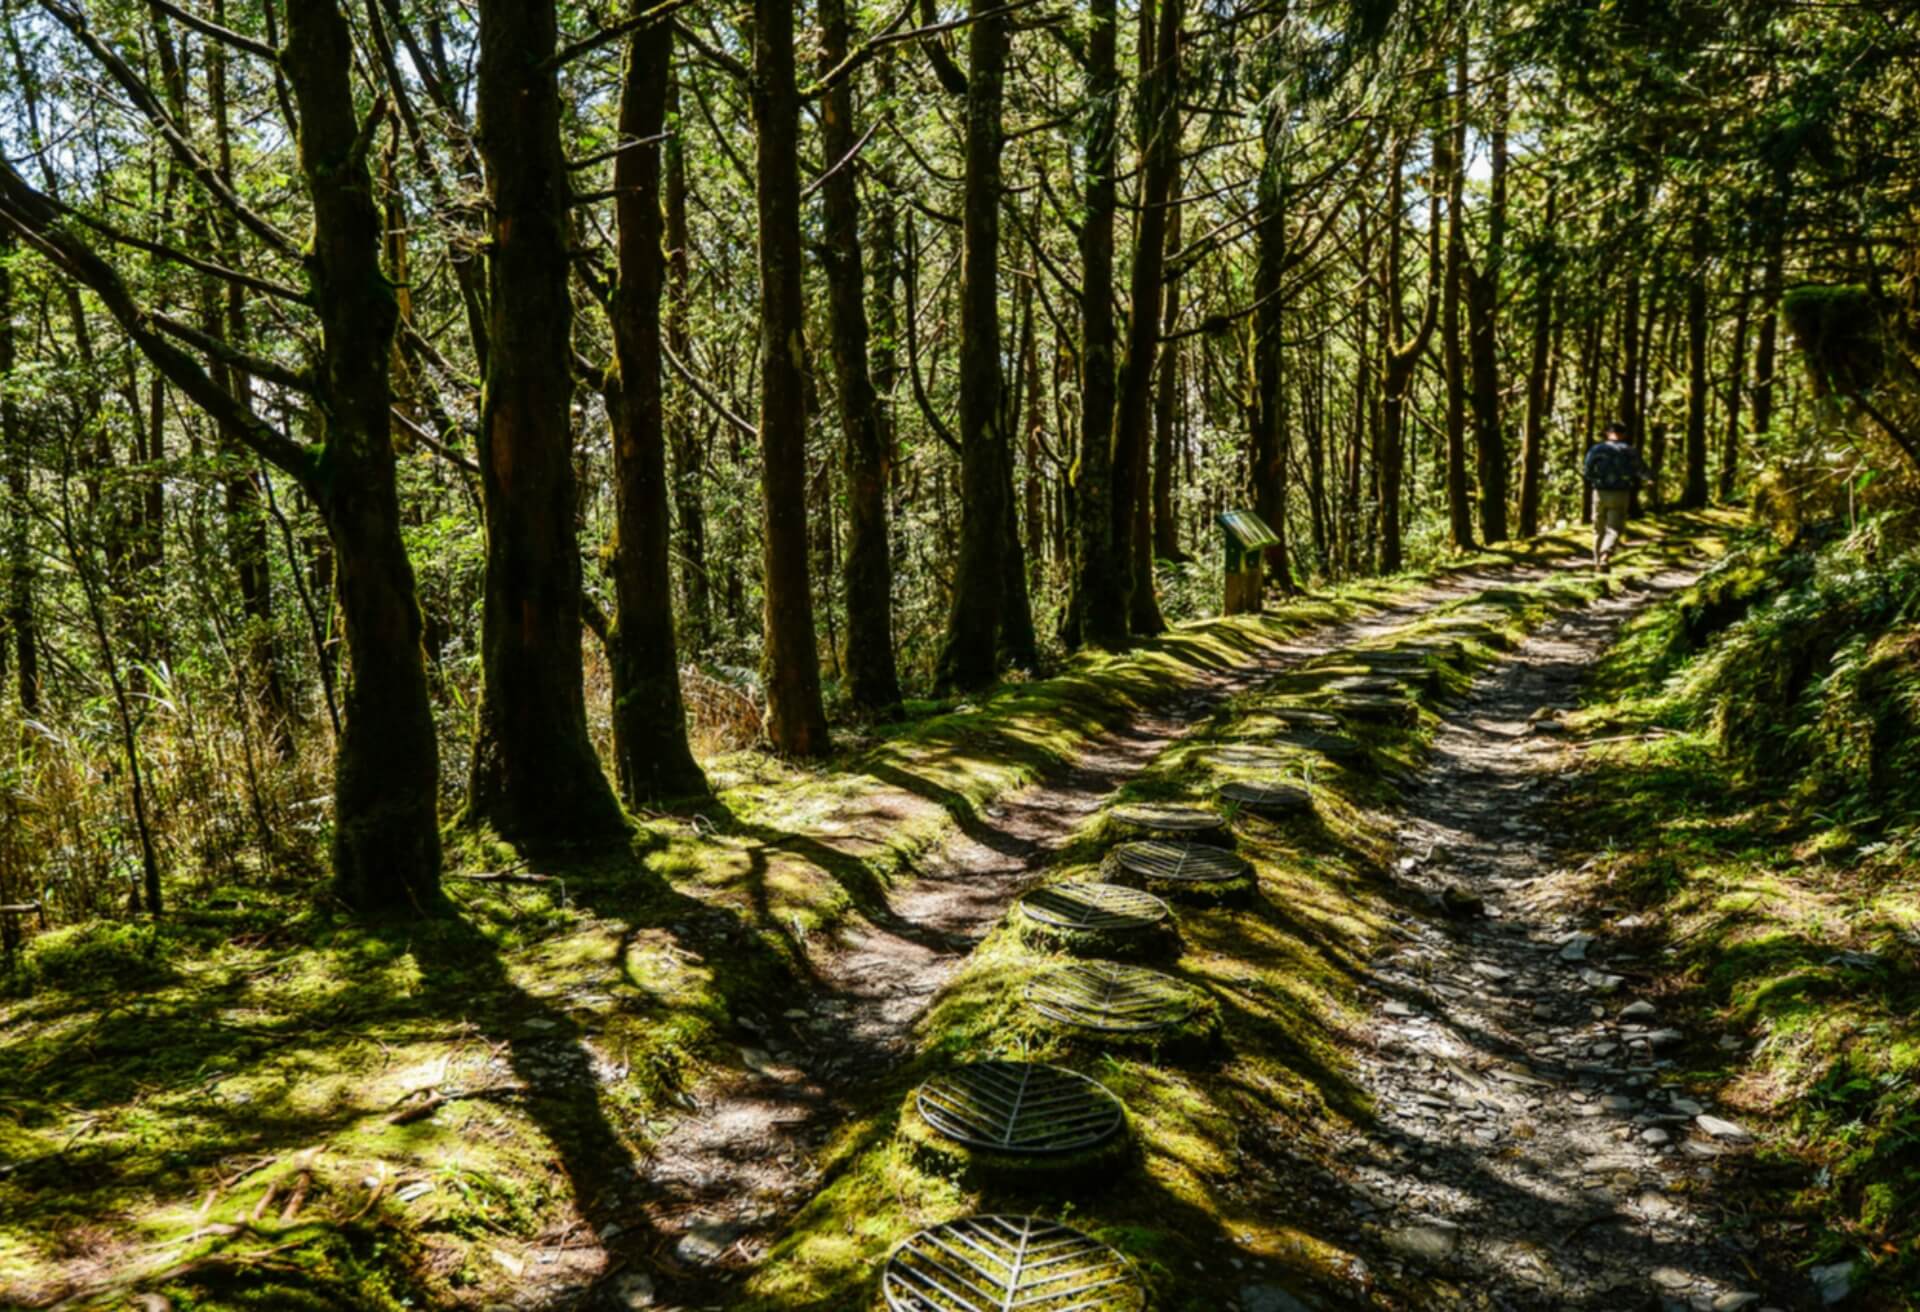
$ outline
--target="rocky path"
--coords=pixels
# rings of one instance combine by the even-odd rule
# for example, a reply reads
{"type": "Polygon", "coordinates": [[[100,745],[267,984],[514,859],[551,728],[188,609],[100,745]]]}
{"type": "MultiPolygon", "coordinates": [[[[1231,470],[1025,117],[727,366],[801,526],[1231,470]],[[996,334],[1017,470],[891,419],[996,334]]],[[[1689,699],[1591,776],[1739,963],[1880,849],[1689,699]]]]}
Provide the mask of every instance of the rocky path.
{"type": "Polygon", "coordinates": [[[1740,1202],[1727,1170],[1744,1154],[1745,1130],[1677,1091],[1678,1056],[1689,1043],[1714,1041],[1670,1027],[1654,1002],[1635,996],[1645,963],[1610,945],[1596,912],[1560,890],[1590,854],[1559,849],[1553,784],[1577,750],[1556,731],[1554,711],[1573,705],[1580,677],[1634,611],[1690,579],[1672,572],[1551,624],[1480,682],[1470,700],[1449,715],[1424,780],[1408,803],[1398,878],[1434,899],[1435,913],[1405,919],[1398,943],[1372,964],[1382,995],[1360,1076],[1375,1098],[1378,1120],[1370,1134],[1350,1145],[1357,1238],[1366,1252],[1425,1293],[1417,1306],[1711,1312],[1798,1306],[1812,1295],[1806,1278],[1780,1274],[1728,1221],[1740,1202]]]}
{"type": "Polygon", "coordinates": [[[814,957],[815,987],[760,1024],[746,1019],[739,1077],[702,1092],[698,1108],[659,1140],[645,1181],[647,1229],[671,1237],[668,1252],[644,1254],[604,1283],[603,1303],[617,1307],[724,1307],[733,1274],[754,1260],[778,1225],[804,1201],[818,1181],[811,1157],[846,1112],[850,1098],[910,1052],[913,1027],[977,941],[1078,826],[1149,762],[1205,718],[1220,701],[1306,660],[1374,638],[1414,621],[1432,607],[1482,590],[1530,581],[1551,572],[1534,566],[1454,576],[1388,609],[1313,631],[1246,666],[1209,675],[1174,704],[1099,739],[1067,772],[995,804],[920,862],[915,879],[890,896],[890,915],[875,923],[858,922],[814,957]]]}

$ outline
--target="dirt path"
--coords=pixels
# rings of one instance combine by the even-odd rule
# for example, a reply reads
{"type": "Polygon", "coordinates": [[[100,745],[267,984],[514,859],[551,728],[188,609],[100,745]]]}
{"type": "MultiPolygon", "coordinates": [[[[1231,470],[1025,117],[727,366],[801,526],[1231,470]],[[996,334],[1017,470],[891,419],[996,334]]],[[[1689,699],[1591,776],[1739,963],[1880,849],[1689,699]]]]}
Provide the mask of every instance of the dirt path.
{"type": "Polygon", "coordinates": [[[814,956],[815,991],[791,1001],[780,1018],[784,1031],[745,1036],[740,1078],[702,1092],[699,1108],[659,1140],[645,1183],[649,1227],[673,1237],[670,1252],[641,1259],[666,1276],[626,1275],[631,1298],[618,1296],[618,1276],[609,1285],[612,1306],[724,1307],[732,1277],[758,1255],[773,1232],[807,1198],[817,1179],[811,1156],[846,1112],[849,1098],[910,1053],[913,1027],[974,945],[1074,830],[1152,759],[1196,726],[1224,699],[1313,657],[1366,641],[1415,620],[1433,606],[1493,587],[1535,580],[1553,572],[1547,567],[1514,567],[1454,576],[1388,609],[1313,631],[1242,668],[1209,676],[1174,703],[1098,740],[1067,772],[1002,800],[921,861],[913,882],[893,891],[885,921],[856,923],[814,956]]]}
{"type": "Polygon", "coordinates": [[[1635,998],[1641,963],[1600,937],[1599,910],[1562,897],[1560,883],[1591,854],[1556,850],[1552,783],[1578,749],[1531,718],[1543,709],[1572,706],[1579,678],[1633,612],[1691,577],[1672,573],[1555,621],[1482,681],[1469,701],[1448,716],[1423,785],[1409,803],[1399,878],[1433,896],[1449,886],[1485,901],[1484,917],[1410,917],[1401,942],[1373,964],[1383,995],[1359,1077],[1375,1098],[1379,1121],[1346,1148],[1355,1183],[1353,1237],[1369,1258],[1429,1287],[1418,1306],[1508,1309],[1698,1309],[1708,1312],[1800,1305],[1806,1282],[1777,1275],[1728,1222],[1740,1203],[1726,1170],[1743,1155],[1744,1131],[1675,1091],[1681,1049],[1697,1038],[1667,1027],[1654,1004],[1635,998]]]}

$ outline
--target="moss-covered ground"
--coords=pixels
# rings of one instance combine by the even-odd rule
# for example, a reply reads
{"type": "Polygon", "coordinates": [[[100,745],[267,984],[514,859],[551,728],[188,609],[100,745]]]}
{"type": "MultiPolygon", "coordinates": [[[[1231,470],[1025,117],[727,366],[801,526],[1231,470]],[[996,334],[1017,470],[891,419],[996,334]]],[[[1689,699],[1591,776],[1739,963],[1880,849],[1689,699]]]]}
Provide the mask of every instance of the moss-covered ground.
{"type": "MultiPolygon", "coordinates": [[[[740,1306],[757,1312],[844,1311],[876,1307],[876,1275],[891,1249],[917,1229],[975,1211],[1037,1211],[1079,1224],[1133,1258],[1165,1312],[1217,1312],[1255,1281],[1340,1300],[1352,1288],[1357,1255],[1342,1247],[1342,1220],[1288,1207],[1289,1182],[1339,1169],[1332,1146],[1341,1131],[1371,1119],[1347,1055],[1366,1019],[1359,992],[1367,961],[1392,931],[1393,891],[1382,875],[1394,830],[1395,776],[1417,765],[1428,748],[1441,699],[1555,612],[1584,603],[1608,584],[1580,571],[1467,595],[1380,640],[1381,647],[1420,646],[1440,634],[1459,643],[1456,656],[1434,656],[1432,677],[1413,680],[1418,714],[1408,722],[1354,726],[1367,759],[1340,763],[1308,749],[1284,746],[1287,779],[1312,789],[1312,816],[1239,825],[1237,848],[1256,868],[1252,898],[1176,904],[1183,951],[1175,961],[1155,963],[1212,1001],[1221,1031],[1209,1045],[1103,1042],[1058,1029],[1023,1006],[1023,989],[1036,974],[1062,961],[1011,917],[978,947],[923,1022],[917,1055],[870,1094],[867,1112],[845,1125],[828,1153],[828,1182],[754,1274],[740,1306]],[[1059,1188],[1048,1179],[979,1181],[922,1151],[907,1092],[950,1063],[986,1055],[1061,1062],[1097,1078],[1126,1102],[1138,1155],[1131,1170],[1059,1188]]],[[[1276,712],[1350,669],[1336,658],[1234,699],[1114,798],[1204,804],[1228,778],[1273,778],[1274,771],[1225,768],[1214,759],[1222,745],[1264,735],[1276,712]]],[[[1685,531],[1642,548],[1625,566],[1627,576],[1694,553],[1718,551],[1725,519],[1674,524],[1685,531]]],[[[1047,874],[1058,880],[1096,878],[1102,851],[1129,834],[1105,816],[1092,818],[1047,874]]]]}
{"type": "Polygon", "coordinates": [[[1591,897],[1608,905],[1643,959],[1662,961],[1662,1009],[1713,1040],[1692,1052],[1691,1085],[1738,1112],[1763,1140],[1735,1222],[1813,1264],[1857,1263],[1856,1303],[1875,1308],[1920,1308],[1920,780],[1912,770],[1920,740],[1920,562],[1859,538],[1817,552],[1758,544],[1734,555],[1689,594],[1641,618],[1611,656],[1578,727],[1592,745],[1568,806],[1604,856],[1590,870],[1591,897]]]}
{"type": "MultiPolygon", "coordinates": [[[[1263,617],[1199,622],[1124,654],[1079,657],[1054,677],[1010,683],[967,704],[926,705],[819,766],[742,754],[709,763],[719,800],[699,815],[646,817],[630,853],[519,855],[471,835],[457,837],[452,858],[466,877],[449,880],[456,914],[423,925],[358,925],[300,882],[211,890],[183,877],[165,923],[74,925],[37,938],[10,970],[0,1010],[0,1303],[118,1307],[129,1289],[163,1290],[177,1309],[472,1306],[596,1261],[589,1217],[630,1196],[658,1134],[701,1084],[740,1060],[735,1040],[805,982],[805,939],[879,906],[915,856],[998,797],[1069,761],[1091,738],[1213,672],[1242,666],[1314,628],[1394,601],[1424,582],[1411,576],[1288,603],[1263,617]]],[[[1179,971],[1219,1009],[1226,1046],[1190,1065],[1072,1050],[1130,1102],[1147,1157],[1098,1226],[1146,1263],[1161,1287],[1222,1241],[1254,1260],[1314,1271],[1340,1259],[1305,1219],[1266,1215],[1236,1178],[1243,1135],[1311,1145],[1318,1121],[1365,1115],[1337,1057],[1357,967],[1381,929],[1373,870],[1392,789],[1376,772],[1300,755],[1299,775],[1318,790],[1317,818],[1252,845],[1262,884],[1253,905],[1188,915],[1179,971]]],[[[916,1075],[964,1050],[1067,1051],[1018,1012],[1018,985],[1046,960],[1005,931],[986,942],[926,1023],[923,1052],[835,1142],[833,1181],[755,1281],[755,1307],[846,1309],[866,1298],[870,1264],[915,1223],[965,1208],[958,1185],[921,1174],[893,1153],[894,1113],[916,1075]]],[[[1482,596],[1448,637],[1497,637],[1598,585],[1574,577],[1482,596]]],[[[1132,791],[1142,797],[1206,797],[1223,774],[1200,763],[1194,743],[1167,755],[1132,791]]],[[[1405,766],[1419,754],[1425,725],[1361,731],[1379,767],[1405,766]]],[[[1534,563],[1567,553],[1570,539],[1546,539],[1464,564],[1534,563]]],[[[1242,699],[1203,736],[1213,743],[1259,714],[1269,696],[1242,699]]],[[[1059,871],[1090,868],[1106,838],[1096,823],[1059,871]]],[[[1642,551],[1645,558],[1692,549],[1679,535],[1642,551]]],[[[1218,1307],[1183,1285],[1177,1307],[1218,1307]]]]}

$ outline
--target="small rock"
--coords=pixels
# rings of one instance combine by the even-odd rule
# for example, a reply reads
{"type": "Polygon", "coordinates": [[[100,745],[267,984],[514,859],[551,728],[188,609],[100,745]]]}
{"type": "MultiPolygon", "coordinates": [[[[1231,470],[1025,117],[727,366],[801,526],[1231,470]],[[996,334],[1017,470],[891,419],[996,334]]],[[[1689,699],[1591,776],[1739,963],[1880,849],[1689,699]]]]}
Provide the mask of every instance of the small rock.
{"type": "Polygon", "coordinates": [[[1665,1130],[1656,1126],[1643,1130],[1640,1135],[1641,1140],[1649,1145],[1658,1146],[1664,1145],[1670,1142],[1670,1134],[1665,1130]]]}
{"type": "Polygon", "coordinates": [[[1387,1243],[1400,1252],[1432,1262],[1442,1261],[1451,1255],[1459,1245],[1461,1233],[1460,1227],[1452,1222],[1436,1218],[1423,1218],[1388,1233],[1387,1243]]]}
{"type": "Polygon", "coordinates": [[[1809,1273],[1824,1304],[1829,1306],[1842,1302],[1851,1294],[1854,1263],[1850,1260],[1839,1263],[1811,1268],[1809,1273]]]}
{"type": "Polygon", "coordinates": [[[1581,962],[1586,960],[1588,949],[1594,940],[1592,935],[1584,933],[1576,933],[1562,941],[1559,956],[1561,960],[1569,962],[1581,962]]]}
{"type": "Polygon", "coordinates": [[[1246,1286],[1239,1293],[1238,1301],[1244,1312],[1313,1312],[1313,1307],[1280,1287],[1269,1284],[1246,1286]]]}
{"type": "Polygon", "coordinates": [[[1621,1011],[1620,1016],[1623,1021],[1638,1021],[1654,1019],[1658,1011],[1653,1004],[1644,1000],[1632,1003],[1621,1011]]]}
{"type": "Polygon", "coordinates": [[[1474,918],[1485,914],[1486,906],[1483,898],[1453,885],[1447,885],[1441,890],[1440,899],[1443,910],[1449,915],[1458,918],[1474,918]]]}
{"type": "Polygon", "coordinates": [[[740,1234],[741,1228],[736,1224],[714,1221],[696,1221],[676,1244],[673,1251],[677,1258],[688,1265],[707,1266],[718,1262],[740,1234]]]}
{"type": "Polygon", "coordinates": [[[1690,1099],[1682,1098],[1673,1098],[1670,1103],[1672,1110],[1676,1113],[1690,1117],[1696,1117],[1704,1113],[1704,1107],[1699,1103],[1690,1099]]]}
{"type": "Polygon", "coordinates": [[[1713,1312],[1738,1312],[1760,1301],[1761,1296],[1757,1293],[1749,1292],[1734,1292],[1721,1295],[1712,1304],[1713,1312]]]}
{"type": "Polygon", "coordinates": [[[1683,1032],[1673,1029],[1664,1029],[1651,1032],[1644,1036],[1647,1042],[1655,1049],[1659,1049],[1676,1046],[1684,1042],[1685,1036],[1683,1032]]]}
{"type": "Polygon", "coordinates": [[[1656,1267],[1650,1275],[1654,1283],[1665,1289],[1672,1290],[1684,1289],[1693,1283],[1692,1274],[1670,1267],[1656,1267]]]}
{"type": "Polygon", "coordinates": [[[1695,1124],[1704,1132],[1715,1139],[1733,1141],[1748,1141],[1753,1137],[1747,1130],[1736,1124],[1711,1115],[1701,1114],[1695,1116],[1695,1124]]]}
{"type": "Polygon", "coordinates": [[[613,1282],[610,1289],[611,1301],[615,1307],[627,1309],[645,1309],[655,1306],[655,1291],[653,1279],[644,1272],[622,1272],[613,1282]]]}

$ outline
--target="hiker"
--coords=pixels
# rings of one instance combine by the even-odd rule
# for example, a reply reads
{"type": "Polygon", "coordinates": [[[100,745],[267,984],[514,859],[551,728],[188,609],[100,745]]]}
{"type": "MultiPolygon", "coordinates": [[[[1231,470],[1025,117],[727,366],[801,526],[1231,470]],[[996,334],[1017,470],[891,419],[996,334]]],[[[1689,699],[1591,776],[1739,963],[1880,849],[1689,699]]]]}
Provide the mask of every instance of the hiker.
{"type": "Polygon", "coordinates": [[[1600,442],[1591,447],[1584,460],[1583,479],[1593,491],[1594,562],[1596,570],[1603,574],[1609,572],[1611,556],[1625,529],[1632,494],[1641,483],[1652,481],[1653,475],[1633,443],[1626,425],[1613,421],[1607,427],[1600,442]]]}

